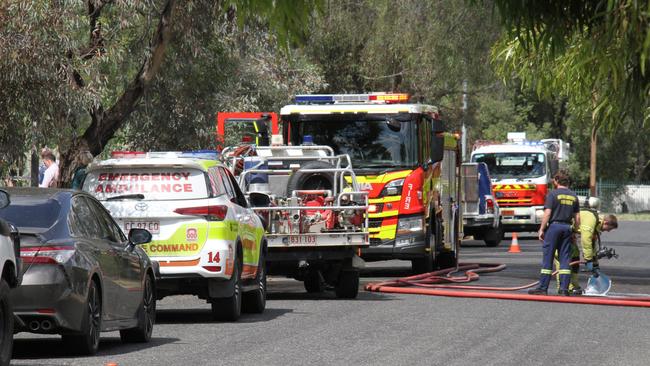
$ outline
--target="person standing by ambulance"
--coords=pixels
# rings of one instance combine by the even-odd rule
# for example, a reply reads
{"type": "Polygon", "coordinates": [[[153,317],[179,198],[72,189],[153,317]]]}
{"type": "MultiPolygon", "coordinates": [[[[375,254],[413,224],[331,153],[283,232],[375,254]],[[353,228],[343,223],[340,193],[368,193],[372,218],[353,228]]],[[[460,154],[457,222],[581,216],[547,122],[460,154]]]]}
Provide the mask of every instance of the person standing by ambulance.
{"type": "Polygon", "coordinates": [[[543,241],[543,252],[542,265],[539,284],[537,288],[529,290],[528,294],[546,296],[552,273],[554,254],[557,249],[559,255],[560,267],[559,273],[560,281],[560,287],[558,294],[564,296],[569,296],[569,285],[571,272],[570,268],[571,252],[572,224],[579,228],[580,224],[580,209],[577,195],[568,188],[570,181],[568,172],[562,169],[557,172],[553,179],[554,190],[548,193],[544,206],[544,213],[538,234],[539,239],[543,241]]]}

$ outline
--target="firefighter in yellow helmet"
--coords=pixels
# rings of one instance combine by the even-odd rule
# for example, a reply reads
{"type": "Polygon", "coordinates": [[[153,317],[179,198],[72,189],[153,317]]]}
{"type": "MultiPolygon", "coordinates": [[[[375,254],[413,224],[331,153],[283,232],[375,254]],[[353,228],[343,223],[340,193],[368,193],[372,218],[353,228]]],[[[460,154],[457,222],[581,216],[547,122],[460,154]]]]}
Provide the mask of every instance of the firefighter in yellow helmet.
{"type": "MultiPolygon", "coordinates": [[[[580,227],[573,232],[580,235],[579,241],[573,240],[571,252],[571,263],[576,262],[580,260],[580,253],[581,251],[585,264],[583,271],[588,272],[599,271],[599,265],[596,255],[599,238],[602,232],[608,232],[618,227],[617,219],[615,215],[598,215],[596,208],[599,204],[598,198],[590,197],[587,203],[587,207],[581,207],[580,212],[580,227]]],[[[575,264],[571,266],[571,277],[569,289],[573,294],[581,294],[582,290],[578,281],[579,264],[575,264]]],[[[560,266],[556,258],[555,263],[556,268],[560,266]]]]}

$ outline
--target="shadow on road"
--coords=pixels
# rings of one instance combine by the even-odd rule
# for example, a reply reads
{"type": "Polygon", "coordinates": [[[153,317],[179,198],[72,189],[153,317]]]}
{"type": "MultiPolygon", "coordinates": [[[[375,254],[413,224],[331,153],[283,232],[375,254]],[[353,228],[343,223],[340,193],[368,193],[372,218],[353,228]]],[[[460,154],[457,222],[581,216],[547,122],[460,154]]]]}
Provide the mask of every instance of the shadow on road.
{"type": "MultiPolygon", "coordinates": [[[[49,338],[25,339],[14,339],[13,359],[35,359],[68,358],[76,356],[75,350],[64,346],[60,337],[53,337],[49,338]]],[[[154,348],[163,345],[179,341],[177,338],[153,337],[149,343],[134,343],[126,344],[121,341],[119,337],[102,337],[100,343],[98,352],[96,356],[101,356],[120,355],[133,352],[137,352],[145,349],[154,348]]]]}
{"type": "Polygon", "coordinates": [[[399,300],[394,296],[376,293],[366,292],[360,289],[356,299],[339,299],[333,291],[325,291],[321,293],[293,292],[271,292],[267,293],[267,300],[305,300],[336,301],[386,301],[399,300]]]}
{"type": "MultiPolygon", "coordinates": [[[[156,322],[159,324],[186,324],[209,323],[220,323],[212,319],[212,314],[210,309],[197,309],[158,309],[156,313],[156,322]]],[[[293,309],[268,308],[261,314],[242,314],[240,318],[237,322],[246,323],[262,322],[269,321],[286,314],[293,312],[293,309]]]]}

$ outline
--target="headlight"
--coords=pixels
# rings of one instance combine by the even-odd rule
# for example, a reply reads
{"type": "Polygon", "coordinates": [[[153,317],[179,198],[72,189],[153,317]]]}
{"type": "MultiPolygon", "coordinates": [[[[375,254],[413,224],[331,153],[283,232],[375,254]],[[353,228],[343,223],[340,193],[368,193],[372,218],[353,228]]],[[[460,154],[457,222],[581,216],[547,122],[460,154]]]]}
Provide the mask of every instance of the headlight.
{"type": "Polygon", "coordinates": [[[418,217],[400,218],[398,222],[397,233],[400,234],[407,234],[415,232],[419,232],[423,230],[423,217],[417,216],[418,217]]]}
{"type": "Polygon", "coordinates": [[[399,195],[401,194],[404,181],[404,179],[398,179],[392,181],[385,185],[385,186],[380,195],[381,197],[388,196],[392,196],[399,195]]]}

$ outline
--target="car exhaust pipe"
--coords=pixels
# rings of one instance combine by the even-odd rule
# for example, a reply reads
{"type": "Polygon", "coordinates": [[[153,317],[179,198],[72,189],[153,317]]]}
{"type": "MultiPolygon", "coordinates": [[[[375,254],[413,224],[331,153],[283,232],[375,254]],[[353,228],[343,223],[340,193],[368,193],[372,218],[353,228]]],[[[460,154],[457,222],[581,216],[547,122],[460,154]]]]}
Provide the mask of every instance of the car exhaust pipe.
{"type": "Polygon", "coordinates": [[[40,323],[38,321],[34,320],[29,323],[29,327],[30,331],[34,332],[39,330],[40,328],[40,323]]]}
{"type": "Polygon", "coordinates": [[[49,320],[43,320],[40,325],[41,329],[44,331],[48,331],[52,329],[52,322],[49,320]]]}

